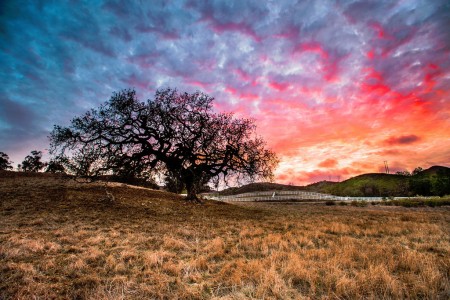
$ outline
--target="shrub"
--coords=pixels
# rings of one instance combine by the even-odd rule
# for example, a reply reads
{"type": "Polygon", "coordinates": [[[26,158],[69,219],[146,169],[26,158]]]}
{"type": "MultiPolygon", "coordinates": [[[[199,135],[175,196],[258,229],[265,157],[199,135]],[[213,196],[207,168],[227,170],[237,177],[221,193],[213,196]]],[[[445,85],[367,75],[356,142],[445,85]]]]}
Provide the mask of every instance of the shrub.
{"type": "Polygon", "coordinates": [[[336,205],[336,202],[333,200],[328,200],[324,203],[328,206],[336,205]]]}
{"type": "Polygon", "coordinates": [[[368,203],[367,201],[361,201],[353,200],[351,203],[352,206],[361,207],[365,207],[369,204],[368,203]]]}

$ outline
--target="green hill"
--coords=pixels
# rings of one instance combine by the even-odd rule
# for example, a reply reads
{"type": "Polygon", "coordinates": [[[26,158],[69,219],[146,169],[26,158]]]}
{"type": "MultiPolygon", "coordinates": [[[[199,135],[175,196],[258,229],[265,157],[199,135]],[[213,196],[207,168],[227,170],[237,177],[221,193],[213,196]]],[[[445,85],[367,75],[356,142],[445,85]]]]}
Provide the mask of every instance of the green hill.
{"type": "Polygon", "coordinates": [[[317,182],[306,186],[306,190],[314,192],[322,192],[326,189],[338,184],[338,182],[328,181],[324,180],[324,181],[317,182]]]}
{"type": "Polygon", "coordinates": [[[406,196],[409,192],[409,177],[402,175],[385,174],[379,173],[370,173],[357,176],[333,185],[324,186],[321,192],[342,196],[386,196],[384,197],[393,196],[406,196]]]}
{"type": "Polygon", "coordinates": [[[450,194],[450,168],[441,166],[433,166],[412,176],[403,175],[378,173],[369,173],[353,177],[342,182],[321,181],[307,186],[296,186],[271,183],[254,183],[235,188],[229,188],[219,193],[222,195],[230,195],[251,192],[279,190],[304,190],[331,194],[341,196],[371,197],[372,196],[384,197],[395,196],[412,196],[421,195],[425,196],[432,195],[445,195],[450,194]]]}
{"type": "Polygon", "coordinates": [[[430,168],[411,176],[393,174],[373,173],[365,174],[357,176],[336,184],[331,185],[329,184],[325,185],[317,191],[342,196],[380,196],[384,197],[395,196],[410,196],[421,195],[425,196],[434,195],[444,195],[450,193],[450,168],[439,166],[432,166],[430,168]]]}

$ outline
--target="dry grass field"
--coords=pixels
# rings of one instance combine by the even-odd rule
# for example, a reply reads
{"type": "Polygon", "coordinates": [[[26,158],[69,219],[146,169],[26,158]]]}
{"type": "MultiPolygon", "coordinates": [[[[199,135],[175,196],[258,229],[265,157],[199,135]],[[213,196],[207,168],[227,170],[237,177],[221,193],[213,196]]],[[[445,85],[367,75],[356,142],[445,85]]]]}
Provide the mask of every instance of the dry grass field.
{"type": "Polygon", "coordinates": [[[109,188],[116,198],[113,204],[106,200],[103,186],[99,184],[83,184],[63,180],[50,175],[23,175],[4,172],[0,174],[0,299],[362,299],[390,299],[395,298],[446,299],[450,298],[450,207],[430,208],[327,206],[323,204],[270,204],[266,203],[226,204],[211,202],[201,205],[187,204],[180,197],[167,193],[117,185],[109,188]]]}

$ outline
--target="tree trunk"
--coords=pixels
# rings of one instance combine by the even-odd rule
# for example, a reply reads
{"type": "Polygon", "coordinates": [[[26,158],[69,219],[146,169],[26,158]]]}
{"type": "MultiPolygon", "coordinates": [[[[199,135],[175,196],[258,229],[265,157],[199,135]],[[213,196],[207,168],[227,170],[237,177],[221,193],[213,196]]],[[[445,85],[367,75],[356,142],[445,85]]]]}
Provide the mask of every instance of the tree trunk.
{"type": "Polygon", "coordinates": [[[199,190],[199,183],[195,182],[194,178],[187,178],[186,182],[185,183],[187,191],[187,195],[186,200],[195,202],[202,203],[202,201],[198,198],[197,194],[199,190]]]}

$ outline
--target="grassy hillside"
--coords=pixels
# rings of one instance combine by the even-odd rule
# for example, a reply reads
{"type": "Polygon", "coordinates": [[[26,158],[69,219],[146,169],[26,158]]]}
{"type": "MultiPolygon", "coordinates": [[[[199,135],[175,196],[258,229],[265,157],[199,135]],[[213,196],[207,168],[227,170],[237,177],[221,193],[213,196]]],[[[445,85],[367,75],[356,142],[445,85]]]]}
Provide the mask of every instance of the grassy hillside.
{"type": "Polygon", "coordinates": [[[365,174],[354,177],[334,185],[324,187],[323,192],[343,196],[386,196],[384,197],[393,196],[406,196],[409,192],[408,176],[376,173],[371,174],[365,174]]]}
{"type": "Polygon", "coordinates": [[[108,201],[103,184],[81,184],[48,174],[28,174],[0,172],[0,299],[301,299],[305,298],[320,299],[372,299],[401,298],[446,299],[450,290],[450,266],[447,260],[450,254],[449,211],[446,207],[432,209],[370,206],[366,207],[313,205],[294,205],[251,203],[235,205],[207,201],[204,205],[188,204],[178,195],[119,184],[109,184],[107,191],[115,196],[115,202],[108,201]]]}
{"type": "MultiPolygon", "coordinates": [[[[413,176],[409,176],[377,173],[360,175],[333,185],[325,185],[319,190],[323,192],[343,196],[378,196],[387,197],[392,196],[439,195],[434,189],[437,177],[445,181],[443,184],[450,187],[450,179],[447,174],[450,172],[450,168],[439,166],[434,166],[413,176]]],[[[443,194],[448,194],[444,192],[443,194]]]]}
{"type": "Polygon", "coordinates": [[[327,181],[321,181],[305,186],[306,190],[316,192],[322,192],[329,187],[336,185],[339,182],[327,181]]]}

